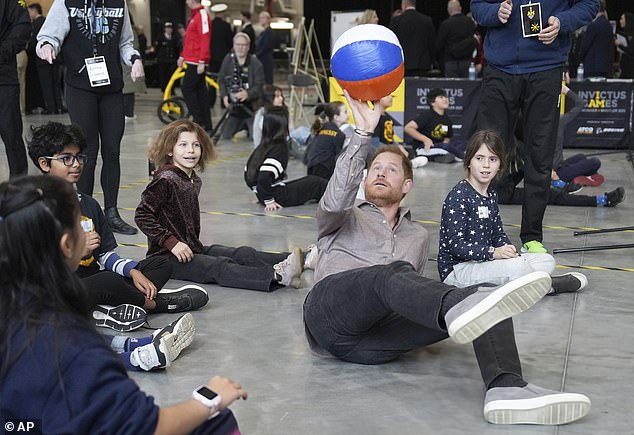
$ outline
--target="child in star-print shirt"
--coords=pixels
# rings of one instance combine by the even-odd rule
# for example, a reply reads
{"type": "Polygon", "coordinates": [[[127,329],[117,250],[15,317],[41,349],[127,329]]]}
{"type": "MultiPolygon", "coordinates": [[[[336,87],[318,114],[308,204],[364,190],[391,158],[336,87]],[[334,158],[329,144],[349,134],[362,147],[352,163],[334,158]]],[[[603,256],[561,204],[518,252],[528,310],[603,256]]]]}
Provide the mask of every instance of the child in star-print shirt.
{"type": "MultiPolygon", "coordinates": [[[[464,163],[468,176],[456,185],[448,194],[443,204],[440,233],[438,263],[438,268],[441,280],[447,284],[464,287],[486,282],[500,285],[535,271],[542,271],[552,274],[555,268],[555,259],[549,253],[525,253],[520,255],[504,231],[497,200],[497,195],[491,184],[498,172],[502,170],[505,157],[503,141],[496,133],[489,131],[479,131],[474,134],[467,146],[464,163]]],[[[576,271],[560,276],[552,277],[553,293],[574,292],[583,288],[587,283],[586,277],[576,271]]]]}

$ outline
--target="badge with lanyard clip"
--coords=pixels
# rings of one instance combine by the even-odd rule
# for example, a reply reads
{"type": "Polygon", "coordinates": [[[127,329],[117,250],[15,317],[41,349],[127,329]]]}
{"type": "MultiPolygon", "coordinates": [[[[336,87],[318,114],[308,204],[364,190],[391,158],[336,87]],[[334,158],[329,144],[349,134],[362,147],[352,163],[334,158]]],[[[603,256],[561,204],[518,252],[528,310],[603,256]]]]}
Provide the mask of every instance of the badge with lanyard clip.
{"type": "Polygon", "coordinates": [[[525,38],[538,36],[542,29],[541,2],[533,3],[529,1],[530,3],[520,6],[523,36],[525,38]]]}
{"type": "Polygon", "coordinates": [[[104,56],[97,56],[97,35],[101,34],[102,45],[105,41],[105,35],[109,30],[108,21],[105,15],[105,7],[102,3],[101,13],[100,17],[97,16],[96,6],[94,0],[90,5],[90,19],[88,13],[88,1],[85,1],[84,7],[86,24],[89,26],[93,47],[93,56],[85,59],[85,66],[91,87],[97,87],[109,85],[111,84],[106,62],[104,56]]]}

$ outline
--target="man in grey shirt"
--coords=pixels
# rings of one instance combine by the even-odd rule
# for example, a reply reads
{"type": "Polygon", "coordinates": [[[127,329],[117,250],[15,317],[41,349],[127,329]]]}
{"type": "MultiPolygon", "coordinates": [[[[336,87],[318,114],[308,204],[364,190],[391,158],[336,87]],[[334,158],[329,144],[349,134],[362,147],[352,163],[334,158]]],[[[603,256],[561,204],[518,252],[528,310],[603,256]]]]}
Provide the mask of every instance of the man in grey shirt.
{"type": "Polygon", "coordinates": [[[547,390],[524,382],[510,317],[529,308],[549,291],[551,282],[548,274],[536,272],[497,288],[491,286],[456,288],[422,276],[428,253],[429,241],[426,229],[411,220],[410,211],[399,204],[412,187],[413,182],[411,162],[395,147],[380,147],[371,163],[364,184],[366,200],[354,201],[361,181],[372,134],[380,118],[380,107],[370,108],[367,103],[348,99],[357,128],[349,146],[339,157],[333,175],[317,210],[319,259],[315,274],[316,283],[304,302],[304,319],[307,337],[314,351],[329,353],[342,360],[362,364],[379,364],[389,362],[404,353],[451,337],[460,344],[472,342],[487,391],[484,412],[487,422],[503,424],[564,424],[581,418],[590,411],[590,399],[584,395],[547,390]]]}

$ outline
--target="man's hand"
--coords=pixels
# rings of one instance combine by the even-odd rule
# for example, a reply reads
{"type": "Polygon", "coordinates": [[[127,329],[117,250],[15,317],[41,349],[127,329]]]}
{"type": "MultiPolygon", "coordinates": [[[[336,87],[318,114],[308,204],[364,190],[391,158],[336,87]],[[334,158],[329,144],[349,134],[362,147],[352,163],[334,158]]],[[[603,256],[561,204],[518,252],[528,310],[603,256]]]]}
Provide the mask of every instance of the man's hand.
{"type": "Polygon", "coordinates": [[[149,299],[155,299],[157,293],[157,289],[153,282],[148,279],[142,272],[136,269],[134,269],[129,273],[134,283],[135,287],[149,299]]]}
{"type": "Polygon", "coordinates": [[[145,76],[143,64],[141,59],[136,59],[132,66],[130,75],[133,82],[145,76]]]}
{"type": "Polygon", "coordinates": [[[266,204],[265,209],[266,212],[273,212],[279,210],[283,208],[281,205],[274,201],[271,203],[266,204]]]}
{"type": "Polygon", "coordinates": [[[379,100],[373,102],[374,108],[370,108],[367,101],[356,100],[352,98],[346,90],[344,90],[344,94],[347,100],[353,116],[356,127],[364,131],[373,132],[378,124],[381,115],[381,111],[379,107],[379,100]]]}
{"type": "Polygon", "coordinates": [[[171,250],[172,254],[176,256],[179,262],[184,263],[190,262],[193,258],[194,255],[193,252],[188,245],[182,242],[178,242],[171,250]]]}
{"type": "Polygon", "coordinates": [[[179,57],[177,60],[177,66],[180,68],[182,68],[184,62],[184,58],[183,57],[179,57]]]}
{"type": "Polygon", "coordinates": [[[511,16],[512,10],[513,5],[511,0],[504,0],[500,5],[498,12],[498,17],[499,21],[503,24],[506,24],[511,16]]]}
{"type": "Polygon", "coordinates": [[[223,103],[225,107],[229,107],[230,103],[229,101],[229,97],[228,96],[224,96],[223,99],[223,103]]]}
{"type": "Polygon", "coordinates": [[[50,64],[51,64],[55,61],[56,57],[55,50],[51,44],[50,43],[46,43],[41,46],[40,51],[40,58],[46,61],[50,64]]]}
{"type": "Polygon", "coordinates": [[[201,62],[200,61],[197,65],[197,69],[196,70],[198,75],[200,75],[204,73],[205,71],[205,64],[201,62]]]}
{"type": "Polygon", "coordinates": [[[235,95],[238,100],[238,101],[243,102],[247,101],[249,98],[248,92],[244,89],[240,89],[235,95]]]}
{"type": "Polygon", "coordinates": [[[518,257],[517,251],[514,245],[503,245],[503,246],[495,248],[493,255],[493,259],[505,259],[518,257]]]}
{"type": "Polygon", "coordinates": [[[92,254],[100,245],[100,236],[96,231],[85,232],[85,241],[86,241],[84,249],[82,253],[82,258],[86,257],[92,254]]]}
{"type": "Polygon", "coordinates": [[[221,399],[221,403],[219,407],[219,411],[223,410],[236,400],[241,399],[245,400],[249,397],[247,393],[239,383],[227,378],[218,376],[214,376],[207,385],[213,391],[220,395],[221,399]]]}
{"type": "Polygon", "coordinates": [[[550,16],[548,19],[548,24],[549,26],[541,30],[537,38],[546,45],[551,44],[555,40],[559,33],[560,27],[560,22],[558,18],[554,16],[550,16]]]}

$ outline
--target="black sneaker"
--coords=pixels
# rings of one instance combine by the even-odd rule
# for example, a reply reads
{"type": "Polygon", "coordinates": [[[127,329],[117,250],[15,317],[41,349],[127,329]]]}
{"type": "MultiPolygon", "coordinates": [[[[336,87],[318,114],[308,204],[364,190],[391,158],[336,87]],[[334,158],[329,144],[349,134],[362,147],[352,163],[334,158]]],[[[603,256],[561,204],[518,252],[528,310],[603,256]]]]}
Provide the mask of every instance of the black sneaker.
{"type": "Polygon", "coordinates": [[[572,183],[566,183],[565,187],[563,189],[566,193],[572,194],[580,192],[583,188],[583,186],[578,184],[572,183]]]}
{"type": "Polygon", "coordinates": [[[625,198],[625,192],[623,187],[619,187],[614,190],[609,192],[604,193],[607,197],[607,203],[604,205],[607,207],[613,207],[622,202],[625,198]]]}
{"type": "Polygon", "coordinates": [[[105,215],[112,232],[128,235],[132,235],[137,234],[138,230],[125,222],[120,216],[118,211],[116,207],[110,207],[105,210],[105,215]]]}
{"type": "Polygon", "coordinates": [[[571,272],[560,276],[552,276],[552,286],[553,292],[549,295],[555,294],[577,292],[581,290],[586,287],[588,282],[586,277],[582,274],[577,272],[571,272]]]}
{"type": "Polygon", "coordinates": [[[93,311],[93,317],[97,326],[106,327],[122,332],[128,332],[136,329],[140,327],[146,322],[147,314],[143,308],[129,304],[122,304],[115,307],[104,305],[97,305],[93,311]]]}
{"type": "Polygon", "coordinates": [[[156,301],[156,308],[153,312],[168,312],[172,313],[195,310],[200,308],[207,304],[209,300],[208,294],[204,288],[196,285],[188,284],[176,289],[163,289],[157,294],[156,301]]]}

